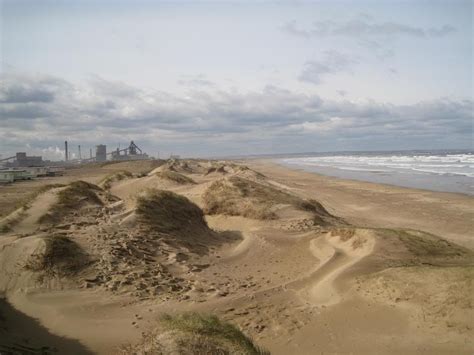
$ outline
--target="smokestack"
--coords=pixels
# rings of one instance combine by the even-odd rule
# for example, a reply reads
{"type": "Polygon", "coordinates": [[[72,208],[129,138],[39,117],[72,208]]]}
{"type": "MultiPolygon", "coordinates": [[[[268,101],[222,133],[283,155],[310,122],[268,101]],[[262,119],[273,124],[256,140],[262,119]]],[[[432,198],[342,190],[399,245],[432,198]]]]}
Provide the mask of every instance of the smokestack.
{"type": "Polygon", "coordinates": [[[68,143],[69,142],[65,141],[65,161],[68,161],[69,156],[68,155],[68,143]]]}
{"type": "Polygon", "coordinates": [[[90,148],[90,158],[91,160],[93,156],[92,155],[92,148],[90,148]]]}
{"type": "Polygon", "coordinates": [[[81,146],[79,144],[78,147],[79,160],[82,160],[81,150],[81,146]]]}

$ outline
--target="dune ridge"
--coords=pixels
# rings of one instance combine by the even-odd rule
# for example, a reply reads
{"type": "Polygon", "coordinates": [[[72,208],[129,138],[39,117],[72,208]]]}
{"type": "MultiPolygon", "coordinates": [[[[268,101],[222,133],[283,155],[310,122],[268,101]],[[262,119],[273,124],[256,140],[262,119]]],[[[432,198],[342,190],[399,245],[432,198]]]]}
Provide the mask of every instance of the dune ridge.
{"type": "MultiPolygon", "coordinates": [[[[179,320],[181,312],[197,312],[196,325],[207,322],[202,314],[215,313],[222,321],[214,317],[211,323],[228,330],[226,321],[235,324],[257,344],[274,353],[367,352],[375,331],[381,339],[374,345],[377,352],[417,351],[423,353],[446,350],[467,353],[472,345],[472,304],[470,300],[474,255],[472,250],[430,233],[409,228],[382,228],[350,223],[331,206],[314,198],[318,191],[301,193],[302,186],[281,178],[270,169],[263,173],[237,162],[192,160],[174,160],[158,164],[105,164],[65,183],[58,181],[34,195],[29,203],[2,219],[0,224],[5,226],[0,237],[0,292],[12,306],[39,320],[51,332],[75,339],[96,353],[109,353],[126,342],[122,349],[180,351],[198,346],[215,351],[251,353],[225,338],[156,327],[163,312],[179,320]],[[338,332],[352,334],[346,342],[334,339],[338,332]],[[350,314],[355,323],[352,330],[345,323],[345,314],[350,314]],[[101,327],[104,337],[94,336],[93,323],[101,327]],[[444,346],[432,341],[441,335],[449,339],[444,346]],[[380,320],[373,323],[364,322],[363,314],[380,320]],[[435,297],[436,283],[445,282],[435,297]],[[52,309],[58,317],[49,317],[52,309]],[[117,334],[108,331],[113,326],[117,334]]],[[[82,169],[74,169],[70,174],[80,174],[82,169]]]]}

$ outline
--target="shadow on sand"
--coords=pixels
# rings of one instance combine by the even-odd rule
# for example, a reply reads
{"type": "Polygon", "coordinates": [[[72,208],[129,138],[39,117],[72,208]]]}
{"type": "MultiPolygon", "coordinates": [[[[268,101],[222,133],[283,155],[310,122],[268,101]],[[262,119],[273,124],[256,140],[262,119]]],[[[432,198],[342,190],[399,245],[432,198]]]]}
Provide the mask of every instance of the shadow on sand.
{"type": "Polygon", "coordinates": [[[0,298],[0,355],[13,354],[83,354],[93,354],[93,352],[76,340],[61,337],[53,334],[36,320],[27,316],[14,308],[4,299],[0,298]]]}

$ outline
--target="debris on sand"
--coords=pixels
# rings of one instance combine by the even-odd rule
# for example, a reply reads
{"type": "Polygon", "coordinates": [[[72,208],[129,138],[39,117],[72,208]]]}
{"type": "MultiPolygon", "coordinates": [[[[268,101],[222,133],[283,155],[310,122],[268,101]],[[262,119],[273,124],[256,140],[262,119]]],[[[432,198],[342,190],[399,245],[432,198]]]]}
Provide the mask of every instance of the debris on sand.
{"type": "Polygon", "coordinates": [[[64,236],[56,236],[54,235],[41,238],[42,242],[42,246],[34,253],[30,255],[25,264],[25,268],[32,271],[45,273],[51,276],[64,276],[76,274],[91,262],[89,258],[79,245],[72,240],[64,236]]]}

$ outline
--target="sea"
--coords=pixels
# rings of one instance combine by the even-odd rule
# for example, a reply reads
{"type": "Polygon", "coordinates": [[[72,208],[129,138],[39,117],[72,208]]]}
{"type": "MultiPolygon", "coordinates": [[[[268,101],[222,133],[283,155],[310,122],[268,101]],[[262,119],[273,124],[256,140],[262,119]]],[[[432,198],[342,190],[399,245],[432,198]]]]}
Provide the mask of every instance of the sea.
{"type": "Polygon", "coordinates": [[[460,150],[439,150],[421,151],[391,151],[345,152],[309,153],[296,156],[278,158],[277,162],[288,167],[302,169],[306,171],[342,178],[401,186],[436,191],[451,192],[474,195],[474,151],[460,150]]]}

